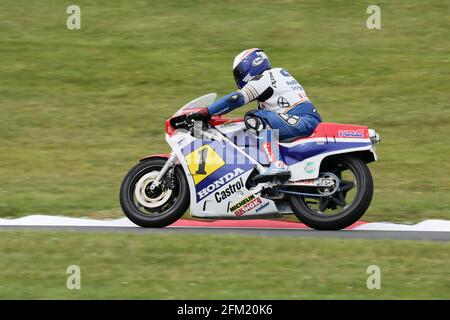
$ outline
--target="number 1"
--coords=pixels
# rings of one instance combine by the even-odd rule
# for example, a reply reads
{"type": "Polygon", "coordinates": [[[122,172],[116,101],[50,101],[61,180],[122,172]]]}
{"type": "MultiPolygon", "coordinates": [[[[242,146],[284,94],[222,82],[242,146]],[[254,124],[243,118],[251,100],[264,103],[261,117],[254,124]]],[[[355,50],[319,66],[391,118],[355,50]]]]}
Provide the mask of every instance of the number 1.
{"type": "Polygon", "coordinates": [[[205,168],[206,158],[207,157],[208,149],[207,148],[203,148],[205,149],[199,150],[198,154],[199,153],[200,158],[198,170],[197,169],[196,174],[206,174],[205,168]]]}

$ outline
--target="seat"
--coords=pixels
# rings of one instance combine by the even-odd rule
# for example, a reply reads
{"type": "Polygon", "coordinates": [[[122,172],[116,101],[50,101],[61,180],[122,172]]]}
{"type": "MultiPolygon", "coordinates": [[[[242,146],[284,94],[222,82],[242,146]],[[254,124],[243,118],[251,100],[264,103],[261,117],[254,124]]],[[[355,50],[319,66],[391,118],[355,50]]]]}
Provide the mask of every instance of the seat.
{"type": "Polygon", "coordinates": [[[281,143],[289,143],[293,142],[297,140],[313,138],[329,138],[333,139],[340,138],[369,138],[368,130],[367,126],[352,125],[346,124],[333,123],[321,122],[317,126],[313,132],[308,136],[301,136],[280,140],[281,143]]]}

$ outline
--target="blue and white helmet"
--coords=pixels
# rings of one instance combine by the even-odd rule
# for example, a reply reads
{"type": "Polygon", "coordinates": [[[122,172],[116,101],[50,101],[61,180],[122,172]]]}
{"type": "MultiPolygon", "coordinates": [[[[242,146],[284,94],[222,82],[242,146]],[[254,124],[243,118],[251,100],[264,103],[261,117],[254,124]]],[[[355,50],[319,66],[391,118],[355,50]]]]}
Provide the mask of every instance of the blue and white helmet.
{"type": "Polygon", "coordinates": [[[267,56],[262,49],[255,48],[245,50],[237,55],[234,60],[233,67],[233,72],[234,78],[239,89],[245,86],[248,81],[255,76],[262,74],[266,70],[270,69],[271,67],[269,60],[267,56]]]}

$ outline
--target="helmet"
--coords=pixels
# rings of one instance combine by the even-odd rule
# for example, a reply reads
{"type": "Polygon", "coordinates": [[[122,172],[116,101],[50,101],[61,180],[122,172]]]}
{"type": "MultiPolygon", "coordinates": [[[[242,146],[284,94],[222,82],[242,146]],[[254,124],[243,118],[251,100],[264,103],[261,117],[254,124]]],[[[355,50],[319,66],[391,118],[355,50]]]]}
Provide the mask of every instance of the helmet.
{"type": "Polygon", "coordinates": [[[262,49],[256,48],[245,50],[237,55],[234,60],[233,67],[233,72],[234,78],[239,89],[245,86],[248,81],[255,76],[262,74],[266,70],[270,69],[271,67],[269,60],[267,56],[262,49]]]}

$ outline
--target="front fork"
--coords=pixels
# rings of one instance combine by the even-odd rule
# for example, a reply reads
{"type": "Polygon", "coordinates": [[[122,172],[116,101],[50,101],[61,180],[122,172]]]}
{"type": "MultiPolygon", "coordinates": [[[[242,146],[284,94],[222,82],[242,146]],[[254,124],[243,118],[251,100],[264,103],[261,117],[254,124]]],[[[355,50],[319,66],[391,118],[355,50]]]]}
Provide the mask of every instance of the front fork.
{"type": "Polygon", "coordinates": [[[166,174],[173,164],[175,164],[178,158],[175,152],[172,152],[170,156],[159,173],[158,175],[152,183],[150,187],[150,192],[154,192],[159,189],[160,186],[163,178],[166,174]]]}

